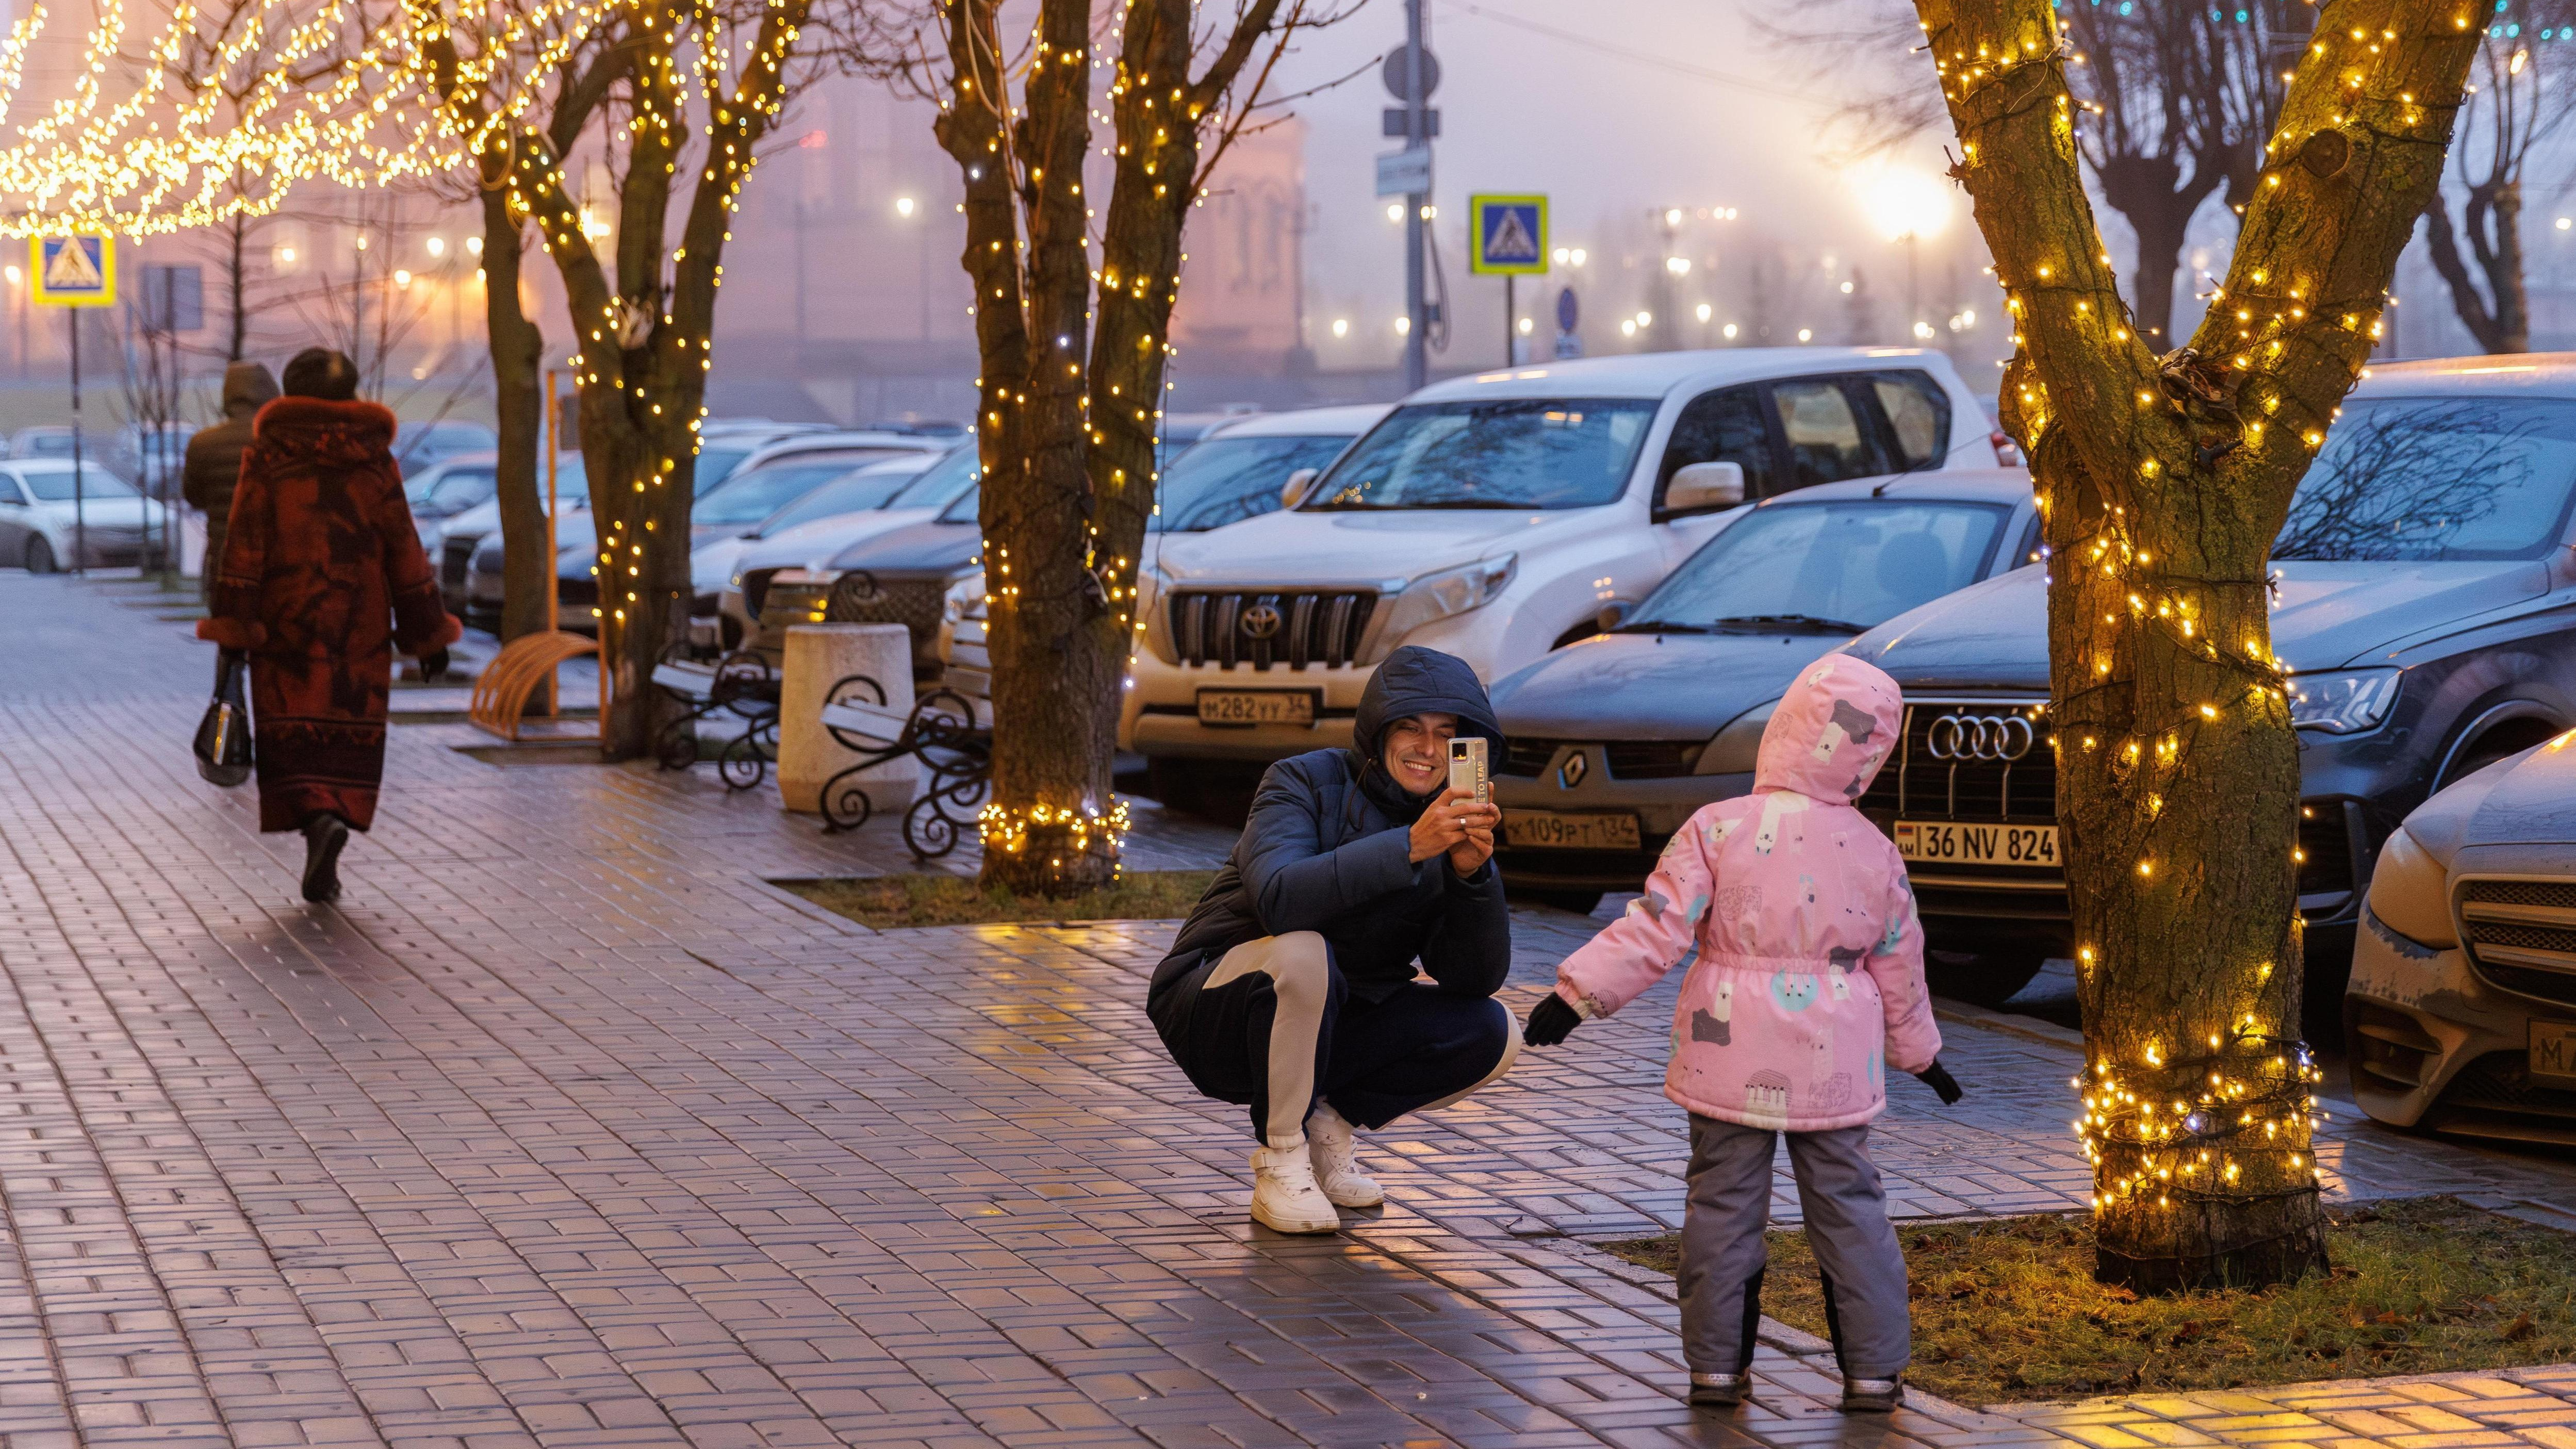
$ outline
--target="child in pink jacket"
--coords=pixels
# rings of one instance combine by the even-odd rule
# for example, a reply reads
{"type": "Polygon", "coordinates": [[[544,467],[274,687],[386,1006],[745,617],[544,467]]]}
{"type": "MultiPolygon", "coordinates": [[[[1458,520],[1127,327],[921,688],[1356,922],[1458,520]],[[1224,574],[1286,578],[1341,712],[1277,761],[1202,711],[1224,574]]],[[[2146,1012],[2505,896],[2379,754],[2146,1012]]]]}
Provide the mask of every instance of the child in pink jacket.
{"type": "Polygon", "coordinates": [[[1923,976],[1921,932],[1902,861],[1890,840],[1853,806],[1899,739],[1901,692],[1883,671],[1851,656],[1831,655],[1804,671],[1779,703],[1763,735],[1752,794],[1703,807],[1673,838],[1629,911],[1561,964],[1555,993],[1530,1013],[1527,1042],[1551,1046],[1583,1019],[1615,1012],[1682,962],[1690,962],[1675,1008],[1667,1095],[1690,1112],[1692,1147],[1679,1276],[1683,1338],[1695,1405],[1740,1403],[1753,1351],[1776,1132],[1785,1131],[1809,1240],[1820,1266],[1848,1409],[1888,1411],[1902,1400],[1901,1374],[1910,1357],[1907,1279],[1877,1173],[1864,1148],[1868,1125],[1885,1106],[1884,1067],[1920,1074],[1949,1102],[1958,1091],[1935,1061],[1941,1044],[1923,976]]]}

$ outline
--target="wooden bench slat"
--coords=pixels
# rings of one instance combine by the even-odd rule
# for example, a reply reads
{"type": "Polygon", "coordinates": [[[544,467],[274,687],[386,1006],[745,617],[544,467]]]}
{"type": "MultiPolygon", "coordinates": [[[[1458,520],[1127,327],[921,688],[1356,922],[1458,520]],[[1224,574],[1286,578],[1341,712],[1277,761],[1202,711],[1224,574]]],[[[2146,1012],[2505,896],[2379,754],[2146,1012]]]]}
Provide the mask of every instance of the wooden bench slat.
{"type": "Polygon", "coordinates": [[[871,704],[846,700],[826,705],[820,713],[820,720],[828,727],[889,745],[895,744],[902,739],[907,722],[905,716],[871,704]]]}

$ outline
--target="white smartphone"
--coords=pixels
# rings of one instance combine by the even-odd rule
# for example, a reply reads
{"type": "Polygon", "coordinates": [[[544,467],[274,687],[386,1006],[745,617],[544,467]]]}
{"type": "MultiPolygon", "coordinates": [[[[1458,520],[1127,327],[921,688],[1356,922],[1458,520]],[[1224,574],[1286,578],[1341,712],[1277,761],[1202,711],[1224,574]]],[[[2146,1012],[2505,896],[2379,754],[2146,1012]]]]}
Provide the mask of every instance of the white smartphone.
{"type": "Polygon", "coordinates": [[[1449,785],[1452,790],[1467,792],[1477,804],[1490,804],[1488,770],[1488,741],[1482,736],[1452,738],[1449,742],[1449,785]]]}

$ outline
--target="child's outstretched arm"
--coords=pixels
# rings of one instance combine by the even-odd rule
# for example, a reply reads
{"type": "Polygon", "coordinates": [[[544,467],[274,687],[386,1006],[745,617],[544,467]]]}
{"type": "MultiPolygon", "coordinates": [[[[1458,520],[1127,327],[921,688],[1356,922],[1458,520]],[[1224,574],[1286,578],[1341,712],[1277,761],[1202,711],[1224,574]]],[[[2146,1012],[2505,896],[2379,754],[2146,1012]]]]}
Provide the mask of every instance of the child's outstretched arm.
{"type": "MultiPolygon", "coordinates": [[[[1563,1004],[1550,1018],[1568,1010],[1578,1019],[1613,1013],[1647,989],[1684,956],[1695,941],[1697,926],[1709,908],[1711,872],[1703,841],[1733,824],[1712,819],[1712,806],[1695,815],[1668,843],[1640,898],[1631,903],[1624,914],[1560,964],[1555,999],[1563,1004]]],[[[1549,1044],[1535,1035],[1540,1013],[1533,1012],[1534,1044],[1549,1044]]]]}
{"type": "Polygon", "coordinates": [[[1900,864],[1891,882],[1885,934],[1863,962],[1879,989],[1886,1029],[1886,1064],[1912,1075],[1933,1066],[1941,1047],[1941,1038],[1930,1004],[1924,972],[1924,940],[1915,902],[1900,864]]]}

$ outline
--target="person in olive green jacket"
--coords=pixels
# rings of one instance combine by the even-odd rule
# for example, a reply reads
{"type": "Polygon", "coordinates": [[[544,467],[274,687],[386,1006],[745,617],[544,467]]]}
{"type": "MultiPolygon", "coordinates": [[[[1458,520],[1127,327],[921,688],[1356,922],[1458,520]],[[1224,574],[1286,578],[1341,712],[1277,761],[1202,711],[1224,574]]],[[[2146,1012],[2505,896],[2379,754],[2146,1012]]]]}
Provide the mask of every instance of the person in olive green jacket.
{"type": "Polygon", "coordinates": [[[223,387],[224,420],[192,435],[184,455],[182,489],[185,502],[207,516],[207,544],[201,571],[201,592],[210,601],[228,530],[229,516],[242,455],[253,439],[253,417],[264,404],[280,395],[277,383],[264,364],[244,361],[228,364],[223,387]]]}

